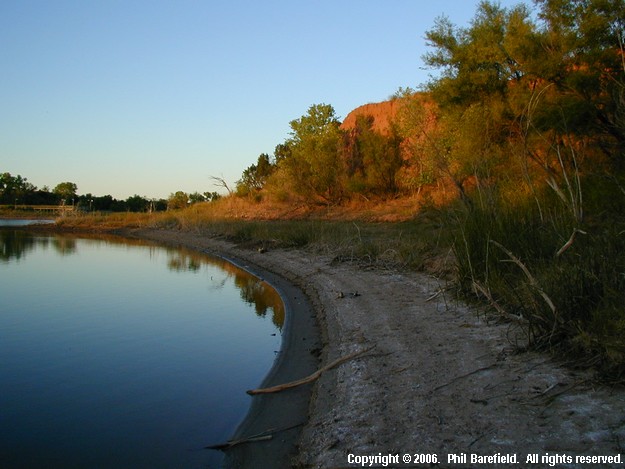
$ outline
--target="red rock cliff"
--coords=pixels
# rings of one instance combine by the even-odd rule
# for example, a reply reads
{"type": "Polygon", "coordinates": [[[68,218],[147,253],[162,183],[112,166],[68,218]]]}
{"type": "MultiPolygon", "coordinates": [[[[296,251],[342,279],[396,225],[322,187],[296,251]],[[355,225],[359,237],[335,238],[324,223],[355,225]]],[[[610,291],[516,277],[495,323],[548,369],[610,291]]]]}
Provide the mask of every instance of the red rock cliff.
{"type": "Polygon", "coordinates": [[[402,104],[402,99],[391,99],[393,100],[377,103],[365,104],[351,111],[345,118],[341,126],[344,130],[354,129],[356,125],[357,116],[372,116],[374,120],[373,123],[373,130],[383,134],[388,132],[391,123],[395,118],[402,104]]]}

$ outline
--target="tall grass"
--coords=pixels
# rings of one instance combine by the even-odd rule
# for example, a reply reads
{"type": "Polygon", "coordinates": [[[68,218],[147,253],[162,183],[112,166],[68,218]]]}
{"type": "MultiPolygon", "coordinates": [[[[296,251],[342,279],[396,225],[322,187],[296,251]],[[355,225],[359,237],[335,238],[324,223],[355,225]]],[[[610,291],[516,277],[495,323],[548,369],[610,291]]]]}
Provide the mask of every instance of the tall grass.
{"type": "MultiPolygon", "coordinates": [[[[546,187],[536,200],[514,201],[492,193],[487,204],[476,202],[471,208],[454,211],[453,225],[455,233],[454,247],[458,264],[458,279],[463,292],[483,297],[501,313],[518,317],[525,325],[530,346],[560,350],[580,364],[598,366],[600,370],[613,379],[625,379],[625,218],[623,211],[625,198],[615,185],[611,186],[605,179],[589,177],[583,181],[586,217],[580,218],[581,204],[564,203],[561,193],[546,187]]],[[[581,200],[577,192],[571,192],[576,201],[581,200]]]]}

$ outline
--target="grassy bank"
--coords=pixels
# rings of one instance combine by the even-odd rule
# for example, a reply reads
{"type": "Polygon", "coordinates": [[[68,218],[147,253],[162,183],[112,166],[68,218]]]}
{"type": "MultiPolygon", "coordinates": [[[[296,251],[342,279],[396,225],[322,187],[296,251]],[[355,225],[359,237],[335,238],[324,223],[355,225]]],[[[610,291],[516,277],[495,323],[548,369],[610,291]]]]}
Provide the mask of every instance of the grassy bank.
{"type": "Polygon", "coordinates": [[[255,249],[289,248],[294,247],[309,249],[330,254],[338,261],[356,262],[362,265],[397,269],[426,270],[447,276],[452,267],[450,244],[451,238],[441,222],[440,213],[425,213],[413,219],[393,223],[368,221],[355,217],[351,220],[330,220],[322,214],[308,214],[305,218],[265,220],[235,217],[221,206],[208,203],[198,205],[182,210],[148,214],[129,213],[113,214],[86,214],[58,219],[57,226],[65,230],[94,231],[112,231],[124,228],[148,228],[186,230],[212,237],[222,237],[248,248],[255,249]]]}

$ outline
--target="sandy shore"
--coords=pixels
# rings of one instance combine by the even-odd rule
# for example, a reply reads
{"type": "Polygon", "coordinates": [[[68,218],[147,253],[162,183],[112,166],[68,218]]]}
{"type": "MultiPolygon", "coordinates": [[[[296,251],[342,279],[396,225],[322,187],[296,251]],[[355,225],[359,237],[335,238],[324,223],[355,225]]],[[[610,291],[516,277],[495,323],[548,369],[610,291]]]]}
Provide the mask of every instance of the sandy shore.
{"type": "MultiPolygon", "coordinates": [[[[453,300],[438,281],[423,274],[363,269],[348,263],[336,263],[332,257],[298,250],[276,250],[263,253],[189,233],[142,230],[133,235],[230,257],[274,277],[272,283],[284,280],[296,288],[285,293],[295,314],[309,318],[315,315],[320,326],[322,345],[321,363],[311,353],[316,346],[302,339],[315,340],[311,322],[293,328],[304,336],[292,336],[287,346],[288,373],[273,373],[266,382],[288,381],[308,375],[311,369],[361,349],[375,347],[370,351],[325,373],[315,384],[307,389],[285,391],[257,404],[264,408],[273,405],[269,418],[294,416],[273,423],[271,428],[281,428],[300,419],[308,408],[306,423],[267,442],[244,444],[256,459],[252,467],[298,467],[315,468],[356,467],[354,456],[377,455],[398,455],[399,463],[390,466],[406,467],[401,458],[423,454],[426,462],[435,456],[440,467],[510,467],[500,455],[515,455],[520,467],[547,467],[558,458],[555,467],[591,467],[575,461],[576,456],[621,456],[620,468],[625,460],[625,390],[595,385],[587,374],[563,369],[545,355],[534,353],[516,354],[512,342],[520,336],[513,324],[497,322],[453,300]],[[493,456],[495,464],[471,464],[471,455],[493,456]],[[270,444],[287,447],[287,455],[276,461],[269,460],[278,451],[270,444]],[[467,454],[467,464],[454,464],[452,455],[467,454]],[[298,291],[304,292],[309,299],[299,312],[298,291]],[[536,455],[538,464],[525,464],[529,455],[536,455]],[[309,408],[301,403],[312,390],[309,408]],[[299,407],[289,408],[290,402],[297,402],[299,393],[299,407]]],[[[612,467],[608,463],[592,467],[612,467]]]]}

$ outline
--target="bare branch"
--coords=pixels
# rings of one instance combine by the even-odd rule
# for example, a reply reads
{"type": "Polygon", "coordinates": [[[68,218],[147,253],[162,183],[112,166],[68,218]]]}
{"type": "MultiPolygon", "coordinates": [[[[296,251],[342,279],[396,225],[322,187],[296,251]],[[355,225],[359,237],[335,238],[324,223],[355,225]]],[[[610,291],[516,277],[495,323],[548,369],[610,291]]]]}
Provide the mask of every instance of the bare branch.
{"type": "Polygon", "coordinates": [[[214,185],[218,187],[222,187],[226,189],[229,195],[233,194],[232,190],[231,190],[223,177],[219,177],[210,175],[209,177],[213,182],[214,185]]]}

